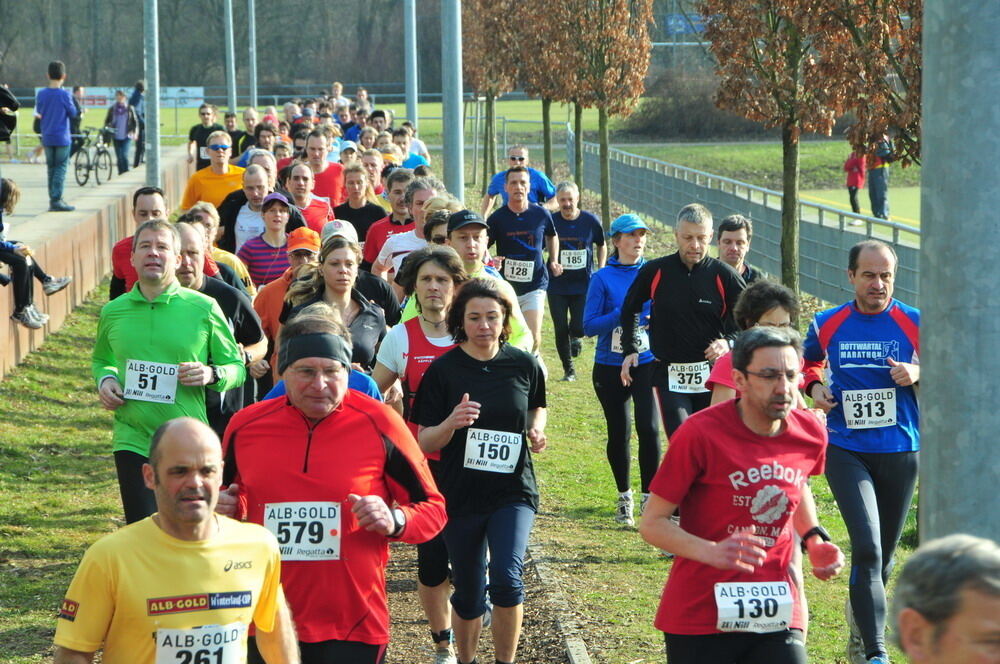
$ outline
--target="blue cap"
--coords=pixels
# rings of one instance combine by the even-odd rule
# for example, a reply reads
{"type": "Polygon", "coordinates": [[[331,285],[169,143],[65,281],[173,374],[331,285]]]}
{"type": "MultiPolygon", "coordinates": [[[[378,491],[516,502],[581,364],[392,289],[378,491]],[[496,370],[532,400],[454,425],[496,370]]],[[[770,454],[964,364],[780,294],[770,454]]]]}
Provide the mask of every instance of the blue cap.
{"type": "Polygon", "coordinates": [[[649,230],[648,226],[636,214],[623,214],[616,218],[611,224],[610,233],[611,236],[621,233],[630,233],[639,229],[649,230]]]}

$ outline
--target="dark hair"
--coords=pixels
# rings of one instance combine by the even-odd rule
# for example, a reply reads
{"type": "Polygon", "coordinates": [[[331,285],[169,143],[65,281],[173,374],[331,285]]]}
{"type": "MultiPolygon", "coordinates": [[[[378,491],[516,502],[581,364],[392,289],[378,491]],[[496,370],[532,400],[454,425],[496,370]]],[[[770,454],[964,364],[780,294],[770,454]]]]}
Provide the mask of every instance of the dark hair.
{"type": "Polygon", "coordinates": [[[391,189],[395,183],[404,183],[408,185],[414,180],[414,175],[412,169],[408,169],[400,167],[396,167],[386,175],[384,168],[382,175],[387,178],[386,187],[387,191],[391,189]]]}
{"type": "Polygon", "coordinates": [[[745,228],[748,239],[752,238],[753,233],[751,220],[739,214],[735,214],[726,217],[721,221],[717,230],[716,237],[717,241],[721,239],[722,232],[735,232],[745,228]]]}
{"type": "Polygon", "coordinates": [[[143,93],[145,90],[145,84],[144,80],[141,79],[135,82],[134,89],[140,93],[143,93]]]}
{"type": "Polygon", "coordinates": [[[378,109],[379,110],[372,111],[369,116],[369,119],[374,120],[377,116],[387,120],[386,115],[384,110],[378,109]]]}
{"type": "Polygon", "coordinates": [[[64,62],[56,60],[49,63],[48,68],[48,78],[51,80],[58,80],[63,79],[66,75],[66,68],[64,62]]]}
{"type": "Polygon", "coordinates": [[[411,138],[410,132],[405,129],[401,127],[396,129],[392,131],[392,138],[398,137],[402,137],[411,138]]]}
{"type": "Polygon", "coordinates": [[[237,113],[233,112],[226,112],[224,118],[224,119],[228,119],[232,118],[233,119],[237,119],[238,117],[237,113]]]}
{"type": "Polygon", "coordinates": [[[425,164],[421,164],[413,169],[415,175],[419,177],[432,177],[434,173],[430,166],[425,164]]]}
{"type": "Polygon", "coordinates": [[[529,181],[530,179],[530,172],[527,167],[521,166],[515,166],[506,170],[504,178],[505,185],[509,180],[509,176],[514,173],[525,173],[529,175],[529,181]]]}
{"type": "Polygon", "coordinates": [[[738,326],[744,330],[754,327],[762,316],[767,312],[779,306],[786,310],[793,320],[797,318],[799,311],[799,304],[795,293],[783,285],[762,278],[754,283],[741,293],[733,309],[733,315],[738,326]]]}
{"type": "Polygon", "coordinates": [[[427,241],[430,242],[431,231],[438,226],[447,224],[452,213],[450,210],[446,209],[436,211],[426,218],[424,226],[424,236],[427,241]]]}
{"type": "Polygon", "coordinates": [[[756,349],[774,347],[778,348],[792,347],[801,358],[802,352],[801,340],[797,331],[789,328],[753,327],[741,333],[734,345],[732,351],[732,367],[744,374],[751,363],[756,349]]]}
{"type": "Polygon", "coordinates": [[[877,240],[870,239],[857,242],[849,251],[849,258],[848,270],[853,273],[857,271],[858,261],[861,252],[866,249],[875,250],[885,250],[893,257],[894,266],[898,266],[898,258],[894,249],[891,245],[877,240]]]}
{"type": "Polygon", "coordinates": [[[266,122],[262,122],[257,124],[254,130],[255,139],[259,139],[262,131],[269,131],[275,136],[279,136],[279,131],[272,123],[266,122]]]}
{"type": "Polygon", "coordinates": [[[465,310],[470,299],[477,298],[491,299],[500,304],[503,313],[503,322],[500,337],[500,342],[505,342],[511,335],[510,321],[513,304],[499,291],[491,280],[481,279],[473,279],[464,283],[460,291],[453,302],[448,314],[447,323],[448,330],[456,343],[462,343],[468,340],[464,327],[465,310]]]}
{"type": "Polygon", "coordinates": [[[0,218],[4,213],[13,214],[15,208],[20,199],[20,189],[14,180],[6,178],[0,179],[0,218]]]}
{"type": "Polygon", "coordinates": [[[296,130],[292,137],[293,141],[301,139],[307,141],[311,138],[320,137],[326,139],[326,135],[321,129],[308,129],[303,128],[296,130]]]}
{"type": "MultiPolygon", "coordinates": [[[[413,294],[420,269],[425,263],[433,263],[449,274],[456,286],[468,280],[468,276],[465,271],[463,262],[455,250],[448,246],[430,245],[411,252],[403,261],[399,271],[395,277],[396,283],[402,287],[408,296],[413,294]]],[[[420,300],[416,301],[418,310],[421,310],[420,300]]]]}
{"type": "Polygon", "coordinates": [[[161,188],[153,186],[145,186],[139,188],[133,193],[132,200],[133,209],[137,203],[138,198],[141,196],[159,194],[166,202],[166,196],[161,188]]]}

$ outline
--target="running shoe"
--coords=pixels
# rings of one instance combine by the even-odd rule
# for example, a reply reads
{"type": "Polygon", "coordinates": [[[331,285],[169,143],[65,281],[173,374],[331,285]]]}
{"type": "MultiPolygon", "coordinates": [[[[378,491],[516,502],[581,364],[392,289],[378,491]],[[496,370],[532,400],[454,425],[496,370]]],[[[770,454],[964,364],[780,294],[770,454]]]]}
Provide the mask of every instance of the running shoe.
{"type": "Polygon", "coordinates": [[[44,325],[49,321],[49,315],[45,313],[38,311],[36,307],[32,304],[25,307],[25,311],[31,316],[37,320],[44,325]]]}
{"type": "Polygon", "coordinates": [[[573,382],[577,380],[577,376],[573,367],[571,367],[565,370],[564,376],[562,380],[564,382],[573,382]]]}
{"type": "Polygon", "coordinates": [[[876,656],[867,660],[867,664],[890,664],[889,660],[887,656],[876,656]]]}
{"type": "Polygon", "coordinates": [[[10,318],[13,320],[30,329],[40,329],[45,324],[30,314],[27,307],[24,307],[21,311],[13,313],[10,318]]]}
{"type": "Polygon", "coordinates": [[[849,638],[846,650],[847,658],[849,664],[866,664],[871,660],[867,660],[864,644],[854,617],[850,599],[849,597],[845,604],[845,615],[849,628],[849,638]]]}
{"type": "Polygon", "coordinates": [[[614,519],[617,523],[629,526],[635,526],[635,520],[633,515],[634,509],[634,503],[631,491],[623,494],[619,494],[617,501],[616,511],[614,519]]]}
{"type": "MultiPolygon", "coordinates": [[[[10,278],[7,274],[1,273],[0,274],[0,286],[6,286],[10,283],[11,279],[10,278]]],[[[3,240],[1,239],[0,239],[1,242],[3,240]]]]}
{"type": "Polygon", "coordinates": [[[43,290],[46,295],[52,295],[62,290],[72,282],[73,278],[70,276],[55,278],[51,277],[43,283],[43,290]]]}
{"type": "Polygon", "coordinates": [[[457,664],[457,658],[454,650],[452,646],[450,644],[436,648],[433,661],[433,664],[457,664]]]}
{"type": "Polygon", "coordinates": [[[640,513],[640,517],[644,512],[649,499],[649,493],[642,493],[641,495],[639,515],[640,513]]]}
{"type": "Polygon", "coordinates": [[[54,201],[50,202],[49,212],[50,211],[67,212],[75,210],[75,207],[70,205],[61,199],[54,201]]]}

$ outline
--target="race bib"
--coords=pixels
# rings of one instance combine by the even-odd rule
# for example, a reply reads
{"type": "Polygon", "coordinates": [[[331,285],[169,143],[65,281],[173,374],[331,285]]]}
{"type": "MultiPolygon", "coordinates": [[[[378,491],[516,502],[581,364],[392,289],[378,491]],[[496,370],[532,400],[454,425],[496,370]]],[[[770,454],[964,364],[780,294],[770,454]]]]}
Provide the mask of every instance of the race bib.
{"type": "Polygon", "coordinates": [[[266,503],[264,510],[264,526],[275,535],[278,542],[282,560],[288,561],[340,560],[341,530],[341,504],[337,502],[317,501],[315,502],[298,502],[266,503]]]}
{"type": "Polygon", "coordinates": [[[560,263],[564,269],[568,270],[577,269],[582,269],[586,267],[587,250],[560,250],[560,263]]]}
{"type": "Polygon", "coordinates": [[[896,389],[890,388],[862,390],[843,390],[841,397],[845,419],[848,429],[867,429],[891,426],[897,424],[896,389]]]}
{"type": "MultiPolygon", "coordinates": [[[[623,353],[622,337],[623,329],[620,325],[612,331],[611,346],[611,351],[615,353],[623,353]]],[[[639,328],[637,332],[637,343],[636,352],[641,353],[649,350],[649,344],[648,331],[644,328],[639,328]]]]}
{"type": "Polygon", "coordinates": [[[714,587],[715,599],[717,607],[717,629],[724,632],[742,632],[765,633],[784,630],[790,627],[793,611],[793,597],[790,584],[786,582],[734,582],[732,583],[716,583],[714,587]]]}
{"type": "Polygon", "coordinates": [[[209,160],[210,158],[208,152],[207,146],[200,146],[199,149],[199,158],[203,160],[209,160]]]}
{"type": "Polygon", "coordinates": [[[503,268],[505,277],[509,282],[527,283],[532,280],[534,269],[534,261],[517,260],[505,258],[503,268]]]}
{"type": "Polygon", "coordinates": [[[126,369],[124,391],[124,399],[170,404],[175,403],[178,378],[178,364],[173,364],[141,361],[129,359],[126,364],[126,369]]]}
{"type": "Polygon", "coordinates": [[[684,393],[701,393],[708,392],[705,386],[710,374],[710,366],[708,361],[691,363],[671,363],[668,368],[669,390],[673,392],[684,393]]]}
{"type": "Polygon", "coordinates": [[[471,469],[499,473],[513,473],[519,459],[523,442],[523,435],[519,433],[470,428],[467,433],[464,467],[471,469]]]}
{"type": "Polygon", "coordinates": [[[155,636],[156,644],[156,664],[241,664],[245,661],[243,647],[247,625],[238,622],[227,625],[215,625],[184,629],[158,629],[155,636]]]}

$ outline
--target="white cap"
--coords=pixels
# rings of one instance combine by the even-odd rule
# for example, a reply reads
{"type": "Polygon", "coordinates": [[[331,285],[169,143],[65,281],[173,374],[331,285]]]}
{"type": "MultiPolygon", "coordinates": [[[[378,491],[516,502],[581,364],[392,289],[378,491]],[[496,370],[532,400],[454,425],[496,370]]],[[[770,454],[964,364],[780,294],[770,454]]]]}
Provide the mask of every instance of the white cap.
{"type": "Polygon", "coordinates": [[[354,243],[358,243],[358,238],[357,231],[351,223],[343,220],[335,219],[325,224],[322,229],[321,236],[321,241],[325,243],[330,238],[336,236],[340,236],[354,243]]]}

